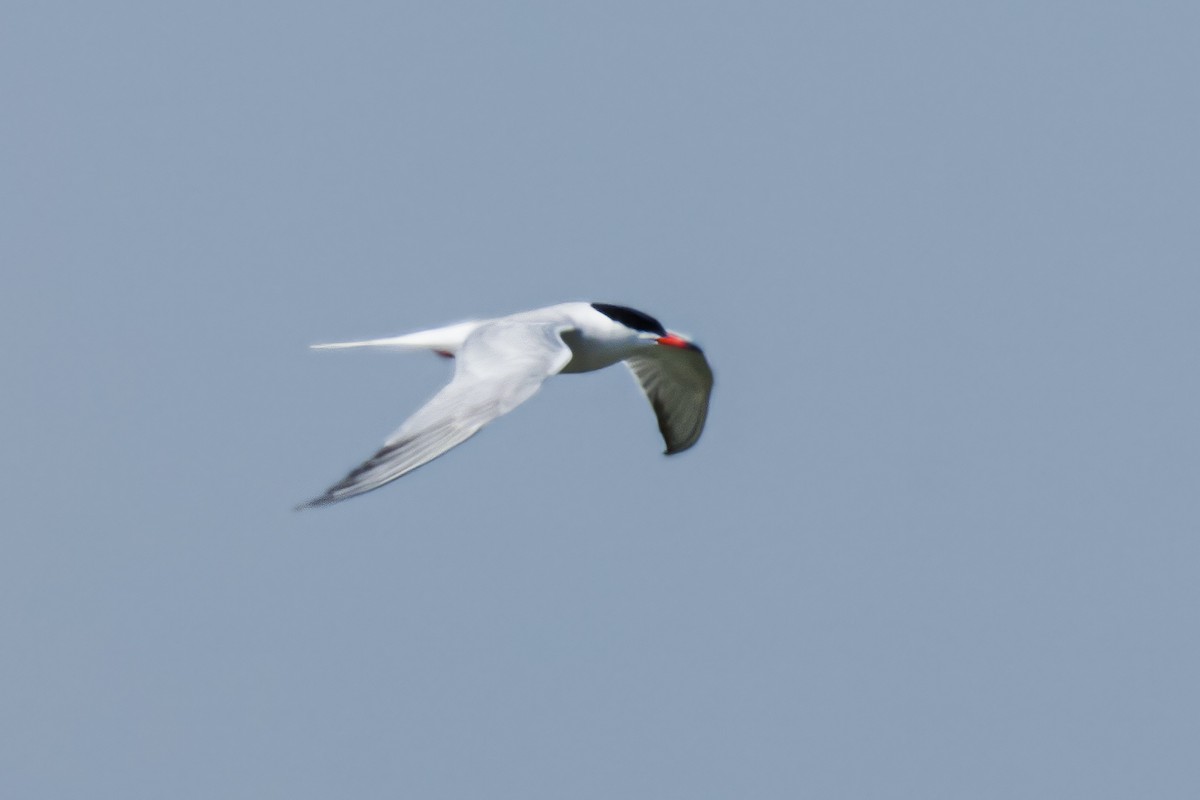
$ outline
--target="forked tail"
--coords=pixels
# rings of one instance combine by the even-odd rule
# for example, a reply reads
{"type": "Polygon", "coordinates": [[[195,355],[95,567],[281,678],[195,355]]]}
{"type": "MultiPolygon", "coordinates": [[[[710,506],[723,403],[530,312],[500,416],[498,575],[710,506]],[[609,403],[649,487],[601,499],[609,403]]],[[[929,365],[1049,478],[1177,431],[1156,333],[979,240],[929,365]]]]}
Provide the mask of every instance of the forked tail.
{"type": "Polygon", "coordinates": [[[358,341],[319,344],[311,345],[311,349],[326,350],[358,348],[380,348],[400,350],[429,350],[445,355],[452,355],[456,353],[469,334],[480,324],[477,320],[454,325],[392,337],[358,341]]]}

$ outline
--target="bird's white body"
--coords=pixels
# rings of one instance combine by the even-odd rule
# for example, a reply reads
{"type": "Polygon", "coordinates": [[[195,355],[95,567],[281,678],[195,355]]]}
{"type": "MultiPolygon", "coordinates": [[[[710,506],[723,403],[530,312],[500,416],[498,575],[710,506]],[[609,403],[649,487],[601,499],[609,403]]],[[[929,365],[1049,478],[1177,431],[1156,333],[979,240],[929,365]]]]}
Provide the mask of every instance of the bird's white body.
{"type": "Polygon", "coordinates": [[[655,409],[670,454],[692,447],[703,429],[713,376],[701,351],[686,338],[667,331],[652,317],[625,307],[598,303],[572,302],[489,320],[471,321],[395,337],[314,346],[317,350],[369,347],[403,350],[427,350],[457,359],[454,380],[404,423],[374,456],[321,496],[301,507],[329,504],[377,488],[436,458],[533,395],[547,377],[560,372],[589,372],[626,360],[655,409]]]}
{"type": "MultiPolygon", "coordinates": [[[[520,323],[561,323],[564,327],[563,339],[572,352],[572,359],[560,372],[577,373],[597,370],[615,364],[634,352],[640,344],[637,332],[611,319],[584,302],[572,302],[511,315],[500,319],[520,323]]],[[[360,341],[314,345],[317,350],[373,347],[400,350],[428,350],[448,356],[456,356],[469,335],[481,326],[497,320],[475,320],[394,337],[360,341]]]]}

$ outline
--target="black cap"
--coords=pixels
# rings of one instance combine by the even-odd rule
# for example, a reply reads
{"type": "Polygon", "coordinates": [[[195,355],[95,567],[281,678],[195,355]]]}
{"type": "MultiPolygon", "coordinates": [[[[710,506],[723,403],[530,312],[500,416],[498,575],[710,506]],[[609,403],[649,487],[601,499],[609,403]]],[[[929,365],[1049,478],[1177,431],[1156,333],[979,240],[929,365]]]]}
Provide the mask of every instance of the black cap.
{"type": "Polygon", "coordinates": [[[667,332],[658,320],[644,313],[628,307],[602,303],[591,303],[592,307],[615,321],[635,330],[651,333],[661,336],[666,336],[667,332]]]}

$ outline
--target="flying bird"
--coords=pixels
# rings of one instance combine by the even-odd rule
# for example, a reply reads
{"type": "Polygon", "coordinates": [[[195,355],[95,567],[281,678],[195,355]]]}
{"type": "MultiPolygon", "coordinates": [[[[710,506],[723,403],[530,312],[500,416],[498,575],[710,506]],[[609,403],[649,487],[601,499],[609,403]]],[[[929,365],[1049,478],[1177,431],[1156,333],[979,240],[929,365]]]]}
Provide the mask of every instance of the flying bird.
{"type": "Polygon", "coordinates": [[[697,443],[705,423],[714,376],[702,351],[685,336],[665,329],[657,319],[628,307],[602,303],[571,302],[493,319],[471,321],[395,337],[353,342],[314,345],[314,350],[371,347],[405,350],[428,350],[456,360],[452,381],[403,423],[375,454],[318,497],[297,507],[301,509],[334,503],[376,489],[425,464],[467,440],[488,423],[509,412],[534,395],[546,379],[556,374],[590,372],[624,361],[632,371],[655,412],[668,455],[684,451],[697,443]]]}

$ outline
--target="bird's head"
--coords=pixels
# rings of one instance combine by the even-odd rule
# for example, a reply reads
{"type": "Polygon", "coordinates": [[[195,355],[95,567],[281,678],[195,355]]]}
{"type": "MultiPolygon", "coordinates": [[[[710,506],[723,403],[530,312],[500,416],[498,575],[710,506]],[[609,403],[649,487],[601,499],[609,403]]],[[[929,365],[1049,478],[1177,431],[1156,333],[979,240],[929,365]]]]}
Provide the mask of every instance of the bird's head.
{"type": "Polygon", "coordinates": [[[691,350],[700,350],[688,337],[673,331],[669,331],[655,318],[643,312],[624,306],[602,303],[591,303],[592,307],[615,322],[635,332],[638,338],[647,344],[652,344],[691,350]]]}

